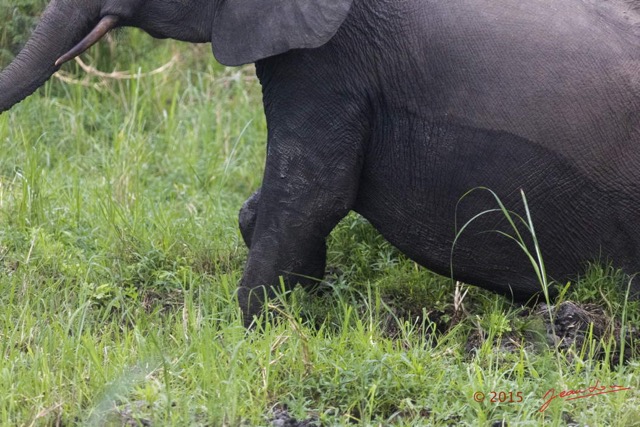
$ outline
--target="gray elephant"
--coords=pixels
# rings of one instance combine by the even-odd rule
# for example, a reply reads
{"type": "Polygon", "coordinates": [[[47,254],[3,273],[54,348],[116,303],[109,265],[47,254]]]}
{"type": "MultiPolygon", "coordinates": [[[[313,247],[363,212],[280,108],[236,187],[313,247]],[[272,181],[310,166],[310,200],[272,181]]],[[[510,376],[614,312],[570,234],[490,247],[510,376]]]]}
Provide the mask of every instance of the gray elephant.
{"type": "Polygon", "coordinates": [[[351,209],[365,216],[387,239],[415,261],[441,274],[453,273],[454,278],[526,301],[542,289],[528,258],[514,242],[490,230],[509,231],[501,213],[482,215],[468,227],[451,250],[457,227],[484,210],[495,208],[495,201],[488,193],[476,192],[460,200],[467,191],[483,185],[499,194],[507,207],[519,206],[521,189],[525,192],[549,277],[561,281],[574,277],[591,261],[609,261],[629,274],[640,272],[640,16],[623,0],[172,0],[53,0],[26,46],[0,76],[0,111],[5,111],[41,86],[64,62],[81,53],[113,27],[138,26],[151,35],[200,43],[211,42],[215,57],[225,65],[255,62],[262,88],[268,128],[268,151],[262,188],[244,204],[239,223],[250,253],[237,295],[248,326],[283,278],[285,284],[311,286],[325,273],[326,236],[351,209]]]}

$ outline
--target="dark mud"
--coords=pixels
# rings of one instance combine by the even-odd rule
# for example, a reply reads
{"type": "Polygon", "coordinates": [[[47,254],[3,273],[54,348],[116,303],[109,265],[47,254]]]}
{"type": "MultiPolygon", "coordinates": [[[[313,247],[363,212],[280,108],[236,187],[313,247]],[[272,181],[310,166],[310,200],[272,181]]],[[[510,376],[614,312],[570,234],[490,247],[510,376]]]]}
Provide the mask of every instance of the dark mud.
{"type": "MultiPolygon", "coordinates": [[[[609,351],[611,365],[619,364],[622,355],[625,362],[640,355],[640,333],[638,329],[627,324],[623,325],[620,319],[613,317],[602,307],[596,304],[565,301],[556,305],[540,304],[533,309],[525,309],[521,312],[519,320],[533,327],[524,330],[514,325],[506,332],[495,338],[493,344],[502,351],[513,352],[522,348],[531,349],[538,348],[541,342],[546,342],[549,346],[566,355],[569,360],[585,351],[600,360],[609,351]]],[[[465,348],[467,353],[474,353],[488,338],[488,333],[478,327],[472,331],[468,338],[465,348]]]]}
{"type": "Polygon", "coordinates": [[[312,416],[302,420],[299,420],[292,416],[290,414],[286,406],[277,405],[273,410],[269,420],[271,427],[318,427],[322,426],[316,416],[312,416]]]}

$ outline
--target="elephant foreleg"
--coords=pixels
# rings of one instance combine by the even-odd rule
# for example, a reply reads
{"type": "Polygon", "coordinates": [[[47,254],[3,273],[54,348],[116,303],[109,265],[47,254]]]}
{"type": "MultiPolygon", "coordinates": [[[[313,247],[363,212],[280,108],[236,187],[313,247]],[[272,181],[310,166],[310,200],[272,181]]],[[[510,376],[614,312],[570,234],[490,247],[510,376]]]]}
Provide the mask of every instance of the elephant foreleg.
{"type": "MultiPolygon", "coordinates": [[[[309,151],[286,150],[286,155],[273,148],[268,156],[263,187],[245,203],[240,214],[242,233],[250,249],[246,268],[238,292],[238,298],[246,327],[251,324],[255,315],[261,314],[265,299],[272,298],[283,282],[286,290],[299,283],[306,288],[316,287],[324,276],[326,261],[326,238],[337,223],[346,215],[355,203],[361,158],[353,147],[340,156],[340,162],[322,161],[323,153],[314,153],[309,151]],[[291,152],[299,152],[300,156],[292,156],[291,152]]],[[[317,144],[316,147],[326,147],[330,144],[317,144]]],[[[287,141],[288,146],[296,143],[287,141]]]]}

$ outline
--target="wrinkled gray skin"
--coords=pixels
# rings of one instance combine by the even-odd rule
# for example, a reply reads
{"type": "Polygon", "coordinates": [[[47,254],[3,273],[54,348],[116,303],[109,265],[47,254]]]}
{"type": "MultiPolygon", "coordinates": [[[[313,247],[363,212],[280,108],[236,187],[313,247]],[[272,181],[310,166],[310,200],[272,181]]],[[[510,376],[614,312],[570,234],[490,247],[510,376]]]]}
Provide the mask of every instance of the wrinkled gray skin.
{"type": "Polygon", "coordinates": [[[513,241],[488,230],[509,230],[500,213],[486,214],[467,228],[451,253],[455,230],[478,213],[497,206],[488,192],[475,192],[458,202],[472,187],[485,186],[496,192],[507,206],[523,214],[519,190],[525,191],[549,277],[562,282],[582,272],[589,261],[609,261],[629,274],[640,272],[640,40],[638,2],[591,0],[271,0],[133,0],[54,0],[43,16],[41,25],[16,59],[0,76],[0,111],[4,111],[36,89],[56,70],[55,60],[73,46],[105,15],[117,15],[121,26],[138,26],[154,36],[211,43],[217,59],[231,66],[254,61],[262,85],[268,129],[268,151],[262,188],[246,202],[240,214],[241,231],[250,250],[238,297],[248,326],[282,275],[286,284],[312,285],[325,274],[325,237],[351,209],[363,215],[392,243],[417,262],[441,274],[449,274],[452,260],[454,278],[525,301],[541,290],[529,260],[513,241]]]}

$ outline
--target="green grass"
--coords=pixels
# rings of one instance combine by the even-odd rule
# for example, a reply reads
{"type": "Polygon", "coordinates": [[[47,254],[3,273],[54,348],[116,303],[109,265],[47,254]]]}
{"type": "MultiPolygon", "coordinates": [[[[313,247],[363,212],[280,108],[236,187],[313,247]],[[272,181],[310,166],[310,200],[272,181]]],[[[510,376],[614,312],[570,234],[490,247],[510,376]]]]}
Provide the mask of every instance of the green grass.
{"type": "MultiPolygon", "coordinates": [[[[281,315],[255,331],[245,332],[233,294],[247,254],[237,227],[237,212],[242,203],[260,184],[265,152],[266,128],[261,110],[260,89],[250,67],[229,70],[214,63],[208,47],[154,41],[138,32],[117,36],[115,54],[106,42],[92,50],[85,61],[107,72],[146,73],[179,56],[178,64],[161,73],[136,79],[118,80],[88,76],[72,64],[65,67],[67,75],[90,86],[56,80],[0,118],[0,425],[207,425],[268,425],[272,409],[285,406],[298,420],[316,416],[324,425],[488,425],[503,418],[511,425],[564,425],[567,415],[583,425],[640,425],[640,363],[610,364],[614,343],[595,340],[569,358],[540,341],[535,348],[521,346],[508,353],[499,344],[512,332],[540,332],[540,325],[531,324],[501,297],[470,287],[462,308],[454,308],[454,285],[405,259],[356,214],[345,219],[332,234],[329,244],[330,292],[314,298],[299,290],[277,309],[281,315]],[[633,387],[629,391],[570,401],[555,401],[545,413],[538,412],[547,389],[578,389],[598,382],[633,387]],[[488,338],[475,353],[465,352],[466,337],[480,329],[488,338]],[[523,402],[490,403],[491,392],[522,392],[523,402]],[[605,349],[605,359],[592,356],[599,345],[605,349]],[[475,391],[487,394],[484,402],[473,401],[475,391]],[[137,48],[120,49],[121,42],[137,48]]],[[[640,309],[612,289],[625,280],[610,269],[593,267],[579,284],[571,284],[562,298],[603,304],[629,328],[639,324],[640,309]]]]}

